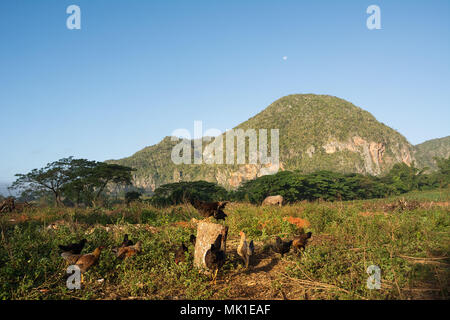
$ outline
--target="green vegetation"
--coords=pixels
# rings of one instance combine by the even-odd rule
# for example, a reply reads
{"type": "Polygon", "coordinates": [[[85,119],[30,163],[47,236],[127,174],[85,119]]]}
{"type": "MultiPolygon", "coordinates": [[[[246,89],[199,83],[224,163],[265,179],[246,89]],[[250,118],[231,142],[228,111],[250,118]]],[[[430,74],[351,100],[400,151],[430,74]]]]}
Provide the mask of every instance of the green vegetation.
{"type": "Polygon", "coordinates": [[[228,192],[222,187],[210,182],[202,181],[195,181],[193,182],[183,182],[168,184],[162,186],[156,189],[154,194],[151,199],[151,203],[156,206],[162,206],[175,205],[185,203],[195,199],[205,201],[212,201],[225,200],[228,196],[228,192]]]}
{"type": "Polygon", "coordinates": [[[244,183],[235,191],[228,192],[218,185],[204,181],[172,183],[157,188],[151,202],[157,206],[172,205],[189,202],[194,199],[199,199],[204,201],[221,200],[245,201],[260,205],[267,196],[276,195],[282,195],[285,201],[291,203],[306,200],[311,201],[320,199],[325,201],[370,199],[402,194],[415,190],[427,190],[447,187],[450,183],[450,158],[448,159],[437,159],[439,170],[428,174],[421,170],[403,163],[394,165],[387,175],[380,177],[352,173],[346,174],[327,171],[320,171],[308,174],[303,174],[299,172],[283,171],[273,175],[266,175],[244,183]]]}
{"type": "MultiPolygon", "coordinates": [[[[190,202],[195,199],[206,201],[230,200],[235,201],[246,201],[256,204],[261,204],[266,197],[272,195],[282,195],[286,201],[291,203],[306,200],[311,201],[320,199],[325,201],[348,200],[381,198],[413,191],[440,188],[446,188],[450,183],[450,159],[436,159],[438,171],[426,174],[426,169],[421,170],[403,163],[395,164],[385,176],[378,177],[353,173],[347,174],[328,171],[318,171],[313,173],[305,174],[298,171],[281,171],[276,174],[263,176],[243,183],[237,190],[228,191],[215,183],[204,181],[180,182],[162,185],[155,190],[149,202],[158,207],[174,205],[190,202]]],[[[81,159],[65,158],[49,164],[45,168],[32,170],[29,174],[17,174],[18,178],[11,187],[26,189],[20,198],[25,199],[32,193],[31,199],[45,202],[49,190],[53,193],[56,205],[60,207],[63,203],[60,197],[64,196],[64,204],[81,204],[97,206],[101,198],[103,204],[113,204],[112,193],[106,191],[107,185],[131,185],[131,168],[115,164],[109,164],[81,159]]],[[[133,201],[140,200],[142,193],[135,190],[129,190],[124,195],[127,206],[133,201]]]]}
{"type": "Polygon", "coordinates": [[[195,233],[195,224],[189,221],[193,218],[199,219],[200,215],[189,205],[175,206],[159,209],[147,204],[134,202],[128,207],[122,205],[109,208],[35,208],[20,214],[0,215],[0,299],[269,299],[282,299],[284,293],[290,299],[449,299],[449,281],[450,219],[448,204],[450,188],[445,190],[416,192],[404,195],[410,205],[406,208],[399,206],[399,198],[372,200],[300,203],[279,207],[260,207],[243,203],[233,204],[226,208],[229,235],[227,243],[227,260],[215,286],[210,283],[210,276],[199,274],[193,266],[191,245],[186,263],[175,264],[173,250],[182,241],[188,242],[190,234],[195,233]],[[57,245],[76,241],[86,237],[88,242],[83,252],[91,252],[96,246],[104,245],[108,248],[102,253],[99,263],[86,274],[84,287],[80,290],[71,291],[66,288],[66,266],[59,254],[57,245]],[[311,231],[314,235],[300,258],[291,252],[282,259],[271,251],[270,246],[275,236],[290,238],[299,231],[294,219],[300,219],[306,231],[311,231]],[[251,239],[255,240],[256,254],[249,271],[244,271],[235,252],[241,229],[251,239]],[[124,261],[117,261],[110,249],[118,245],[126,232],[132,240],[143,241],[143,253],[124,261]],[[368,275],[366,271],[371,264],[381,267],[381,290],[369,290],[366,286],[368,275]]]}
{"type": "Polygon", "coordinates": [[[298,201],[307,200],[311,201],[320,199],[328,201],[379,198],[384,197],[390,194],[392,190],[378,178],[374,177],[355,174],[345,174],[322,171],[306,175],[295,172],[284,171],[275,175],[265,176],[245,183],[233,194],[235,199],[239,201],[247,200],[255,204],[261,204],[266,197],[272,195],[282,195],[285,201],[292,203],[298,201]]]}
{"type": "Polygon", "coordinates": [[[134,191],[130,191],[125,194],[125,201],[127,205],[134,201],[140,200],[140,198],[142,194],[140,192],[134,191]]]}
{"type": "Polygon", "coordinates": [[[302,95],[290,95],[277,100],[264,110],[244,123],[240,124],[238,128],[246,129],[251,128],[280,128],[280,159],[287,170],[300,170],[305,173],[321,170],[327,170],[345,173],[357,172],[362,173],[375,174],[375,172],[358,166],[365,162],[363,152],[353,140],[354,137],[362,138],[366,143],[375,142],[383,144],[386,148],[381,172],[386,172],[392,165],[400,160],[396,156],[401,148],[411,154],[412,147],[403,136],[394,130],[379,122],[368,112],[342,99],[336,97],[324,95],[306,94],[302,95]],[[322,147],[333,142],[350,143],[355,149],[356,153],[345,150],[328,153],[322,147]],[[314,151],[308,157],[307,150],[312,147],[314,151]]]}
{"type": "Polygon", "coordinates": [[[433,170],[437,170],[437,166],[435,158],[450,158],[450,136],[445,137],[437,139],[430,140],[423,143],[415,146],[416,151],[415,156],[417,163],[420,168],[424,168],[427,167],[433,170]]]}
{"type": "Polygon", "coordinates": [[[115,164],[110,164],[82,159],[73,159],[73,157],[69,157],[50,163],[46,167],[39,169],[35,169],[26,174],[17,174],[17,180],[12,184],[11,189],[15,189],[22,190],[22,198],[42,198],[49,193],[53,195],[56,206],[63,206],[62,196],[66,202],[73,203],[77,205],[82,204],[96,206],[108,185],[117,184],[130,185],[132,178],[131,173],[134,169],[115,164]]]}
{"type": "Polygon", "coordinates": [[[443,151],[449,139],[420,145],[418,154],[419,166],[403,164],[404,158],[414,159],[413,148],[400,134],[380,123],[366,111],[335,97],[311,95],[292,95],[279,100],[257,115],[237,127],[241,129],[280,128],[280,152],[283,171],[253,179],[258,174],[236,165],[175,165],[169,158],[176,143],[167,136],[160,144],[146,148],[129,158],[105,163],[81,159],[65,158],[25,174],[19,174],[12,187],[22,191],[19,201],[33,201],[33,207],[21,206],[19,211],[0,215],[0,299],[105,299],[128,298],[159,299],[233,299],[237,298],[266,299],[280,298],[286,295],[290,299],[448,299],[449,278],[450,221],[449,208],[450,158],[441,151],[435,153],[431,172],[423,164],[429,164],[430,147],[438,144],[443,151]],[[233,201],[226,208],[229,237],[227,241],[227,261],[221,272],[217,286],[211,284],[207,275],[200,274],[193,268],[192,245],[185,263],[175,264],[173,250],[183,241],[187,244],[201,216],[189,203],[194,199],[209,201],[233,201]],[[87,273],[87,281],[82,290],[71,291],[66,288],[66,266],[58,252],[58,244],[73,242],[87,237],[86,253],[101,245],[107,248],[101,255],[100,263],[87,273]],[[301,256],[289,254],[281,259],[270,248],[275,236],[290,238],[304,230],[313,232],[313,237],[301,256]],[[257,249],[253,268],[245,273],[235,252],[241,230],[255,243],[257,249]],[[143,253],[119,262],[110,249],[118,245],[126,232],[135,241],[142,240],[143,253]],[[382,271],[382,286],[380,290],[367,290],[367,270],[369,265],[378,265],[382,271]],[[281,194],[288,204],[283,207],[258,207],[266,196],[281,194]],[[154,190],[150,199],[143,191],[154,190]],[[383,161],[375,161],[381,153],[383,161]]]}

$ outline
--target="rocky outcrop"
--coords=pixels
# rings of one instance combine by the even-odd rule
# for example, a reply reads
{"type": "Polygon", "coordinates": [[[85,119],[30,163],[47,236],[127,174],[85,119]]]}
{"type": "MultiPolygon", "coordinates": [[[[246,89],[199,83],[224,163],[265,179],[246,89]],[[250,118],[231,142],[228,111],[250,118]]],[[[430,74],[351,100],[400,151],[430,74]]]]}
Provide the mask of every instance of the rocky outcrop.
{"type": "Polygon", "coordinates": [[[274,174],[281,170],[285,170],[281,162],[280,165],[270,164],[263,165],[257,164],[250,164],[240,165],[237,170],[218,170],[215,177],[218,184],[229,187],[234,188],[238,187],[242,183],[265,175],[274,174]]]}
{"type": "Polygon", "coordinates": [[[412,152],[408,146],[400,145],[396,144],[396,148],[390,148],[393,156],[385,156],[386,150],[386,144],[381,142],[372,141],[368,141],[358,136],[354,136],[347,141],[342,142],[334,140],[332,140],[328,143],[322,146],[326,154],[331,154],[345,150],[348,151],[358,153],[362,157],[364,164],[364,168],[361,168],[361,173],[368,173],[372,175],[380,175],[385,169],[385,167],[397,162],[403,162],[409,165],[411,164],[413,157],[412,152]]]}

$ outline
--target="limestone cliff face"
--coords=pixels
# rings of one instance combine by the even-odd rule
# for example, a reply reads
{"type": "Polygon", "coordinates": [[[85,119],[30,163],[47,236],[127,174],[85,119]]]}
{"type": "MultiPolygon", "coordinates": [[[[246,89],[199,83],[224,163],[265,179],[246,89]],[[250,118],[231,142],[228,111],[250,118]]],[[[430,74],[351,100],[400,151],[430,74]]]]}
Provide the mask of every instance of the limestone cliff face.
{"type": "Polygon", "coordinates": [[[133,185],[139,188],[142,188],[148,190],[154,191],[159,185],[155,180],[153,176],[151,175],[145,176],[141,176],[137,174],[133,174],[133,185]]]}
{"type": "Polygon", "coordinates": [[[284,170],[283,164],[281,162],[279,165],[271,164],[262,165],[258,164],[249,164],[241,165],[238,169],[233,171],[227,170],[218,170],[215,178],[218,184],[228,187],[233,188],[237,188],[241,184],[246,181],[252,180],[265,175],[274,174],[280,171],[284,170]]]}
{"type": "MultiPolygon", "coordinates": [[[[373,175],[379,175],[383,172],[388,170],[394,163],[402,162],[410,166],[414,158],[413,157],[413,151],[411,147],[405,144],[400,145],[398,142],[393,146],[387,146],[391,150],[390,154],[386,155],[386,143],[373,141],[368,141],[358,136],[353,136],[352,138],[346,141],[339,141],[333,140],[322,146],[326,154],[333,154],[344,150],[359,154],[359,155],[363,161],[364,166],[356,171],[359,173],[367,173],[373,175]]],[[[312,146],[307,150],[308,156],[312,157],[312,146]]]]}

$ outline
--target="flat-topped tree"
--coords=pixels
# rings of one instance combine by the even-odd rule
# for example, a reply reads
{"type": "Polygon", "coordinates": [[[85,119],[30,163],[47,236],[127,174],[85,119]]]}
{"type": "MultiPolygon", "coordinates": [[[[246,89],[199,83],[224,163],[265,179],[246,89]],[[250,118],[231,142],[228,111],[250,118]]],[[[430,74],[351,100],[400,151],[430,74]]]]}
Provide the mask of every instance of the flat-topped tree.
{"type": "Polygon", "coordinates": [[[57,206],[63,205],[62,200],[62,196],[69,198],[77,203],[83,201],[89,204],[95,204],[101,194],[109,183],[124,184],[131,184],[131,173],[133,169],[128,167],[83,159],[73,159],[73,157],[69,157],[47,164],[46,168],[34,169],[30,172],[26,174],[16,174],[17,179],[9,189],[15,189],[32,191],[36,192],[49,191],[54,195],[55,202],[57,206]]]}
{"type": "Polygon", "coordinates": [[[84,193],[85,198],[89,204],[96,205],[102,193],[110,183],[116,184],[129,185],[132,183],[132,177],[131,172],[135,170],[128,167],[115,164],[109,164],[101,162],[97,162],[95,166],[86,172],[72,183],[67,185],[67,188],[75,187],[77,189],[81,187],[84,193]]]}
{"type": "Polygon", "coordinates": [[[57,206],[63,205],[61,199],[63,187],[74,179],[72,175],[73,168],[72,167],[73,157],[69,157],[47,164],[44,168],[38,169],[34,169],[30,172],[26,174],[16,174],[17,180],[11,185],[10,189],[25,189],[39,191],[48,190],[52,192],[57,206]]]}

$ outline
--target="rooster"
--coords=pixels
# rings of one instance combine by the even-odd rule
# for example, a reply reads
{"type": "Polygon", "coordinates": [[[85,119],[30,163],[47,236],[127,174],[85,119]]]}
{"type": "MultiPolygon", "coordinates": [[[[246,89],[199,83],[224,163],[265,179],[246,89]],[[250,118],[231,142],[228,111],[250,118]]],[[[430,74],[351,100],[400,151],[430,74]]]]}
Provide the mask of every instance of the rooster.
{"type": "Polygon", "coordinates": [[[280,237],[279,238],[277,235],[275,244],[273,246],[273,250],[276,252],[281,254],[281,257],[285,256],[283,255],[289,252],[293,242],[293,240],[287,241],[282,241],[280,237]]]}
{"type": "Polygon", "coordinates": [[[75,243],[64,245],[58,245],[59,249],[63,251],[61,252],[67,252],[73,254],[80,254],[85,245],[87,241],[86,239],[82,239],[79,243],[75,243]]]}
{"type": "Polygon", "coordinates": [[[244,260],[245,266],[247,269],[250,261],[250,257],[254,254],[254,244],[252,239],[249,244],[247,242],[245,233],[241,230],[240,235],[241,237],[239,247],[238,245],[237,251],[238,255],[244,260]]]}
{"type": "Polygon", "coordinates": [[[83,282],[83,274],[86,272],[93,266],[98,262],[101,252],[104,248],[105,247],[102,246],[95,248],[94,252],[87,254],[82,255],[80,254],[73,254],[69,252],[64,252],[60,255],[71,265],[77,265],[79,268],[81,272],[81,282],[83,282]]]}
{"type": "Polygon", "coordinates": [[[305,247],[308,241],[309,238],[310,240],[312,233],[310,232],[306,233],[302,233],[301,235],[295,236],[292,245],[294,248],[295,253],[296,252],[301,250],[301,249],[305,250],[305,247]]]}
{"type": "Polygon", "coordinates": [[[137,241],[137,243],[133,245],[127,246],[119,247],[116,254],[117,258],[122,259],[128,258],[142,252],[142,243],[141,241],[137,241]]]}
{"type": "Polygon", "coordinates": [[[225,262],[225,253],[221,248],[222,236],[220,233],[213,244],[212,243],[210,249],[207,250],[205,254],[204,260],[206,267],[214,272],[213,277],[214,284],[216,284],[216,279],[218,271],[224,264],[225,262]]]}

